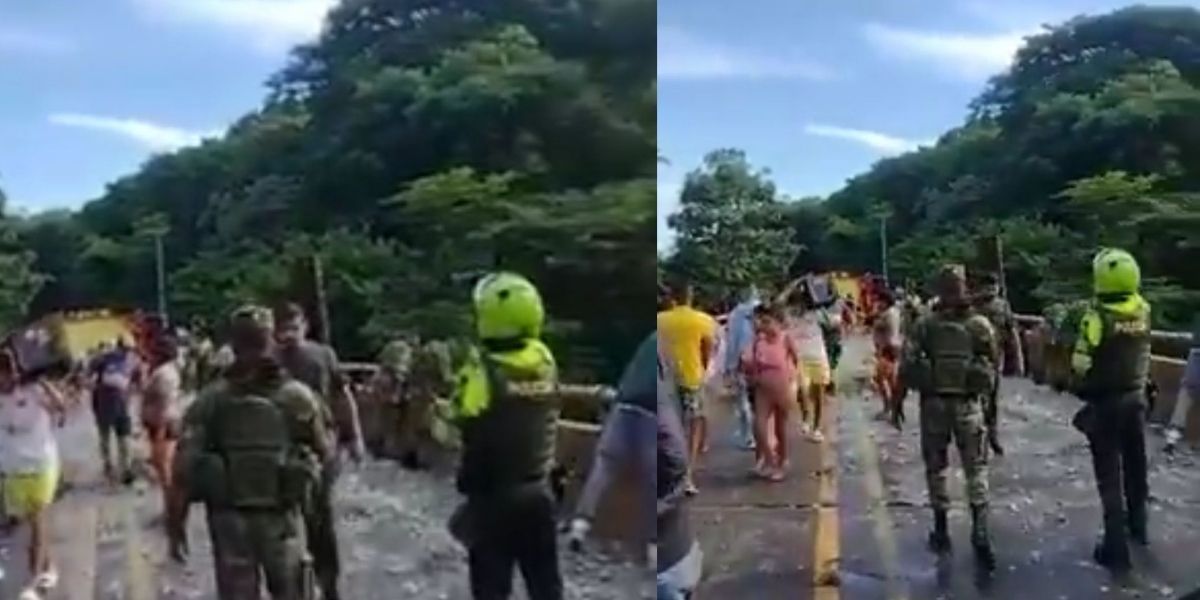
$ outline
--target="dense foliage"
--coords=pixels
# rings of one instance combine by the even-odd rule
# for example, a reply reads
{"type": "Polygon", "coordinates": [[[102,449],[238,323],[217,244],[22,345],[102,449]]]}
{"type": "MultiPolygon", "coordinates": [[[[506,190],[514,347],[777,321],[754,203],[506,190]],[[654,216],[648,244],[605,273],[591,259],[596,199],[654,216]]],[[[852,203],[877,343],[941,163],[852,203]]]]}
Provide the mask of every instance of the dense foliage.
{"type": "Polygon", "coordinates": [[[795,241],[804,248],[792,271],[832,268],[880,271],[879,221],[887,223],[892,280],[919,280],[941,260],[963,261],[976,270],[996,268],[979,241],[1000,237],[1009,292],[1018,310],[1037,312],[1053,301],[1089,294],[1087,279],[1091,255],[1101,245],[1118,245],[1132,250],[1142,263],[1146,294],[1155,305],[1157,327],[1185,327],[1200,305],[1200,212],[1200,11],[1189,8],[1131,7],[1107,15],[1076,18],[1028,39],[1010,70],[994,78],[974,103],[965,124],[943,135],[935,145],[879,162],[822,202],[800,201],[789,206],[795,241]]]}
{"type": "Polygon", "coordinates": [[[648,0],[346,0],[331,11],[320,40],[295,50],[289,65],[272,79],[265,104],[233,125],[223,137],[149,160],[140,171],[111,184],[105,194],[76,213],[39,216],[26,225],[23,238],[37,253],[36,269],[53,277],[32,303],[36,313],[74,306],[118,305],[151,308],[155,305],[154,235],[164,231],[172,318],[215,317],[241,300],[273,301],[290,293],[294,263],[313,253],[320,255],[326,275],[334,341],[345,355],[371,356],[387,337],[403,330],[441,336],[469,332],[468,298],[473,275],[498,266],[521,271],[539,283],[552,315],[551,335],[567,369],[610,378],[649,326],[638,300],[648,299],[653,266],[656,91],[654,61],[655,5],[648,0]]]}

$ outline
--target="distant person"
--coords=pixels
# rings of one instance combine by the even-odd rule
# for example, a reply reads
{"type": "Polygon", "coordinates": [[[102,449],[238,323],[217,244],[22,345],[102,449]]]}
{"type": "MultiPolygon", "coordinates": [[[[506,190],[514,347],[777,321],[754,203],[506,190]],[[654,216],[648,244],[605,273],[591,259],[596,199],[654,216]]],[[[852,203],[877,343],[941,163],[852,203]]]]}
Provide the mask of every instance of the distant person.
{"type": "Polygon", "coordinates": [[[876,418],[880,420],[888,420],[890,413],[890,409],[899,392],[898,365],[903,344],[902,331],[902,315],[894,297],[889,290],[881,289],[878,298],[881,310],[872,327],[876,363],[873,381],[880,396],[882,407],[876,418]]]}
{"type": "Polygon", "coordinates": [[[773,481],[783,481],[788,467],[788,435],[791,407],[795,400],[797,368],[800,358],[799,352],[785,328],[782,310],[776,306],[761,305],[755,310],[756,338],[742,355],[742,369],[753,390],[755,401],[755,428],[757,440],[756,460],[752,474],[773,481]],[[771,433],[775,438],[771,444],[771,433]]]}
{"type": "MultiPolygon", "coordinates": [[[[674,364],[677,375],[678,395],[686,431],[689,437],[689,468],[694,468],[707,435],[707,424],[699,393],[708,362],[714,358],[717,324],[713,317],[692,307],[693,291],[689,284],[681,284],[672,287],[667,299],[669,308],[657,314],[657,331],[674,364]]],[[[687,492],[692,495],[698,492],[689,470],[687,492]]]]}
{"type": "Polygon", "coordinates": [[[119,477],[127,485],[133,483],[134,477],[130,462],[129,443],[132,426],[130,410],[131,399],[138,381],[139,371],[138,360],[129,342],[124,338],[120,338],[113,349],[98,357],[93,365],[92,372],[93,385],[92,394],[93,411],[99,433],[100,449],[105,476],[111,481],[119,477]],[[114,437],[116,441],[117,462],[114,467],[112,448],[114,437]]]}
{"type": "Polygon", "coordinates": [[[141,419],[149,447],[150,465],[160,486],[165,506],[170,497],[172,465],[182,407],[182,377],[178,363],[178,346],[171,338],[161,338],[156,342],[151,354],[150,373],[142,393],[141,419]]]}
{"type": "Polygon", "coordinates": [[[801,407],[802,431],[811,441],[820,442],[825,439],[822,432],[823,412],[827,390],[832,381],[831,368],[825,337],[825,332],[829,325],[827,315],[816,306],[810,293],[804,289],[792,294],[788,327],[788,331],[797,348],[800,372],[797,378],[797,398],[801,407]]]}
{"type": "Polygon", "coordinates": [[[733,396],[736,420],[734,435],[735,443],[744,448],[751,450],[755,449],[750,391],[744,375],[739,367],[741,356],[754,339],[754,310],[760,303],[758,290],[752,286],[743,292],[741,301],[730,312],[725,326],[724,351],[720,356],[723,362],[723,369],[733,396]]]}
{"type": "Polygon", "coordinates": [[[1177,444],[1183,438],[1188,416],[1197,398],[1200,398],[1200,313],[1193,319],[1191,346],[1188,356],[1177,399],[1166,434],[1167,443],[1165,449],[1168,453],[1173,452],[1177,444]]]}
{"type": "Polygon", "coordinates": [[[63,399],[56,389],[44,381],[21,384],[15,358],[10,352],[0,352],[0,465],[4,479],[4,499],[7,515],[30,527],[27,552],[28,568],[34,579],[19,595],[19,600],[38,600],[57,585],[58,574],[49,554],[49,529],[47,512],[55,497],[61,469],[53,422],[61,416],[64,406],[63,399]]]}

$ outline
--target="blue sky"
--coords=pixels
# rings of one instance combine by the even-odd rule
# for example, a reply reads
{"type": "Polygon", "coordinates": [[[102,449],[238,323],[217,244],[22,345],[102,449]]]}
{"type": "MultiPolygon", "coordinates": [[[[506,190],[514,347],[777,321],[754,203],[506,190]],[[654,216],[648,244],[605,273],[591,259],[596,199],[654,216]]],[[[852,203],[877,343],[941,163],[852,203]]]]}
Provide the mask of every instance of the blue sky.
{"type": "Polygon", "coordinates": [[[289,46],[315,38],[331,0],[0,0],[0,188],[8,194],[10,207],[24,212],[61,207],[75,207],[102,194],[105,183],[133,171],[152,154],[194,143],[201,137],[221,132],[237,118],[260,103],[265,93],[264,81],[284,63],[289,46]]]}
{"type": "MultiPolygon", "coordinates": [[[[1005,69],[1024,36],[1037,32],[1042,24],[1059,22],[1077,14],[1105,12],[1131,3],[1117,0],[1055,0],[1040,3],[1015,0],[748,0],[736,3],[725,0],[658,0],[658,142],[670,164],[658,166],[659,247],[670,244],[666,216],[678,208],[677,197],[683,177],[712,149],[731,146],[744,149],[752,163],[769,169],[781,192],[791,197],[828,194],[879,159],[928,143],[964,120],[969,102],[981,91],[988,77],[1005,69]]],[[[1142,4],[1198,5],[1197,0],[1142,4]]]]}

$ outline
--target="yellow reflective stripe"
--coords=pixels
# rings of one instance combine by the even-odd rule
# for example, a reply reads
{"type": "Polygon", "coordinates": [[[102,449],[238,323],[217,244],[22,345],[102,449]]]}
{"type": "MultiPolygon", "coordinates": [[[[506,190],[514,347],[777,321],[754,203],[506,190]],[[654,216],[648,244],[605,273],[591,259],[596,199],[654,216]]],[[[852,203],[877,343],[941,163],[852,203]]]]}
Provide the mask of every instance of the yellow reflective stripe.
{"type": "Polygon", "coordinates": [[[1102,336],[1102,323],[1099,315],[1092,309],[1088,309],[1083,316],[1079,325],[1079,334],[1072,357],[1072,368],[1077,375],[1084,375],[1092,367],[1092,353],[1099,344],[1102,336]]]}
{"type": "Polygon", "coordinates": [[[457,387],[453,406],[455,418],[470,418],[477,417],[485,411],[490,403],[490,391],[487,379],[487,375],[480,356],[477,350],[473,348],[465,364],[461,367],[456,377],[457,387]]]}

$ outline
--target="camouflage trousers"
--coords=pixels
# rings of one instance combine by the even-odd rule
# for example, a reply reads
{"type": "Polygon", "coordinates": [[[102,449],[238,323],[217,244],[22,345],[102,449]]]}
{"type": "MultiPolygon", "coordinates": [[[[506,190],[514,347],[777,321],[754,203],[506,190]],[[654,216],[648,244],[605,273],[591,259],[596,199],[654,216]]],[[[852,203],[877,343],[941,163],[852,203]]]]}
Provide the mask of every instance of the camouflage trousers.
{"type": "Polygon", "coordinates": [[[214,557],[218,595],[219,600],[259,600],[264,581],[271,600],[314,600],[310,566],[305,544],[304,528],[298,511],[285,512],[208,509],[207,514],[214,557]]]}
{"type": "Polygon", "coordinates": [[[921,447],[931,505],[936,510],[947,510],[950,503],[947,487],[947,477],[949,466],[948,450],[952,439],[957,447],[965,474],[967,499],[971,506],[982,506],[988,503],[988,450],[983,402],[978,398],[925,396],[921,398],[920,424],[921,436],[921,447]]]}

